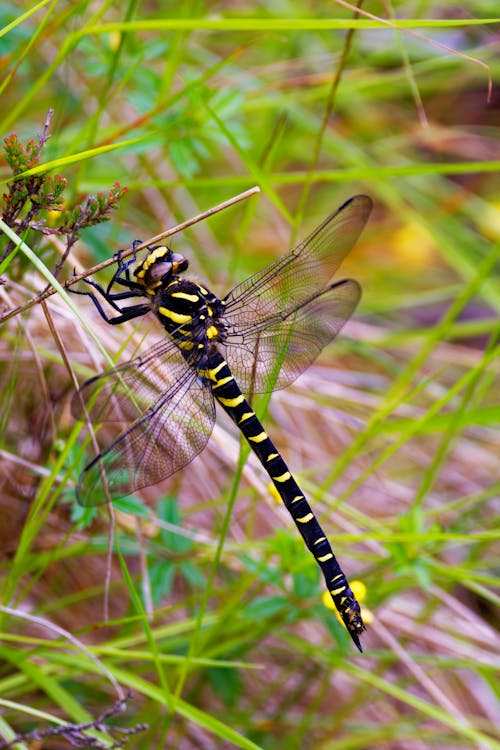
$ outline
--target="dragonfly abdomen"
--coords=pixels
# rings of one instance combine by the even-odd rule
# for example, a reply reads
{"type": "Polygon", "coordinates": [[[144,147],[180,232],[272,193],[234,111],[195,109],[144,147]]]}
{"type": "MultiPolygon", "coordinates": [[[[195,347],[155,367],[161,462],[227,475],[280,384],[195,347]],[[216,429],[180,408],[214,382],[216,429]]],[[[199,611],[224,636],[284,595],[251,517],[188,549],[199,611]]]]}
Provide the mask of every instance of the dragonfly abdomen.
{"type": "Polygon", "coordinates": [[[329,592],[340,615],[358,649],[362,651],[359,636],[365,628],[361,616],[359,605],[335,556],[328,540],[308,502],[279,452],[261,424],[257,416],[242,393],[227,363],[218,351],[209,358],[209,365],[199,373],[210,381],[214,396],[242,432],[249,444],[272,481],[280,497],[291,516],[305,543],[321,569],[329,592]]]}

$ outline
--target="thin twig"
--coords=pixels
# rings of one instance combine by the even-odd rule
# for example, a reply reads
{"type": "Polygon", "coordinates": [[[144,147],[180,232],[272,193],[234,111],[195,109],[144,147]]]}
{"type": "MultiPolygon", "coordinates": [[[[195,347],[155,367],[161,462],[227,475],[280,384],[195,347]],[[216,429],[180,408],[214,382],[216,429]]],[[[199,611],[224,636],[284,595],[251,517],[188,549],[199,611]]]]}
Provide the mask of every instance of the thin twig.
{"type": "MultiPolygon", "coordinates": [[[[257,185],[248,190],[201,213],[190,219],[147,240],[136,247],[135,252],[145,248],[161,240],[180,232],[193,225],[227,208],[260,192],[260,188],[257,185]]],[[[50,289],[34,297],[27,302],[7,312],[0,317],[0,323],[1,323],[27,310],[56,293],[56,289],[50,289]]],[[[76,283],[89,276],[94,274],[116,262],[117,258],[113,256],[80,274],[73,276],[63,284],[63,288],[66,289],[76,283]]],[[[134,252],[131,248],[120,253],[123,260],[134,252]]]]}
{"type": "Polygon", "coordinates": [[[42,130],[38,135],[38,139],[40,151],[44,147],[50,137],[50,126],[52,118],[54,114],[54,109],[49,107],[47,114],[45,123],[42,130]]]}

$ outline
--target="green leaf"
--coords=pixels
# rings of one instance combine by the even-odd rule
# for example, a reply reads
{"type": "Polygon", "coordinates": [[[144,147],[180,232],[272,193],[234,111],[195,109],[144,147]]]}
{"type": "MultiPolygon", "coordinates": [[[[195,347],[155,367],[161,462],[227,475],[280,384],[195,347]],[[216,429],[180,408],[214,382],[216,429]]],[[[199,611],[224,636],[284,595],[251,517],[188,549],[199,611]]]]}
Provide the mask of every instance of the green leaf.
{"type": "Polygon", "coordinates": [[[208,679],[214,691],[222,701],[226,707],[233,708],[236,704],[242,692],[242,682],[239,670],[226,668],[214,667],[207,668],[208,679]]]}
{"type": "Polygon", "coordinates": [[[301,599],[309,599],[317,596],[318,592],[318,574],[317,576],[316,565],[313,569],[311,566],[310,570],[296,573],[293,574],[293,589],[296,596],[301,599]]]}
{"type": "MultiPolygon", "coordinates": [[[[157,514],[160,519],[173,526],[181,526],[182,522],[182,517],[178,507],[178,503],[176,498],[165,496],[157,503],[157,514]]],[[[186,554],[192,548],[192,542],[184,536],[166,529],[161,529],[160,534],[161,541],[169,552],[180,555],[186,554]]]]}
{"type": "Polygon", "coordinates": [[[190,585],[193,588],[201,589],[205,587],[206,583],[206,578],[201,571],[200,568],[193,563],[189,562],[181,562],[179,566],[179,571],[190,585]]]}
{"type": "Polygon", "coordinates": [[[255,621],[261,621],[272,617],[288,609],[289,603],[285,597],[279,596],[266,596],[256,599],[244,607],[244,615],[249,619],[255,621]]]}
{"type": "Polygon", "coordinates": [[[142,500],[134,495],[128,495],[130,496],[121,497],[113,501],[113,506],[116,510],[142,518],[149,518],[150,512],[148,508],[142,500]]]}
{"type": "Polygon", "coordinates": [[[149,567],[149,576],[154,604],[159,605],[166,597],[171,596],[173,580],[175,572],[175,565],[169,560],[160,559],[151,563],[149,567]]]}

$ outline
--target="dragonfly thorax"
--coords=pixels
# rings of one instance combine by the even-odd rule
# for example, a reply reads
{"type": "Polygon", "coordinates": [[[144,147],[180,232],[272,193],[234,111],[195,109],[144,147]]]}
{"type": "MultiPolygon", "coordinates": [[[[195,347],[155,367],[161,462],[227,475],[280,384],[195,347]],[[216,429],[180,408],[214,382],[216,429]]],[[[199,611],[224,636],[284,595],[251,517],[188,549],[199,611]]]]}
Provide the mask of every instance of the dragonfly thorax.
{"type": "Polygon", "coordinates": [[[221,320],[221,314],[223,307],[222,301],[214,294],[193,280],[174,275],[169,283],[158,289],[151,300],[152,308],[165,329],[176,342],[183,353],[200,353],[216,347],[217,342],[222,341],[224,337],[224,327],[221,320]]]}

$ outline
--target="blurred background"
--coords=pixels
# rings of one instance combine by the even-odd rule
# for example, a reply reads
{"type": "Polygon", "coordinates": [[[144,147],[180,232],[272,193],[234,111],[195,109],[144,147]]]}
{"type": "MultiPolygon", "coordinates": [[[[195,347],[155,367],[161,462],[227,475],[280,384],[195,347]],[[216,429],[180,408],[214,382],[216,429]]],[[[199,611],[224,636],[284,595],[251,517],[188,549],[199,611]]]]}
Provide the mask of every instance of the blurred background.
{"type": "MultiPolygon", "coordinates": [[[[128,709],[107,721],[138,732],[119,736],[128,747],[217,748],[497,748],[500,744],[494,676],[498,657],[497,579],[500,430],[499,332],[500,184],[498,178],[498,27],[494,2],[363,2],[358,16],[347,3],[164,3],[20,2],[0,8],[1,136],[36,141],[49,117],[50,135],[38,159],[67,180],[61,211],[43,211],[25,224],[10,222],[4,197],[3,220],[21,233],[33,256],[13,252],[1,262],[1,315],[22,308],[3,321],[0,342],[0,569],[3,610],[0,663],[0,748],[21,733],[49,748],[77,746],[67,728],[48,738],[41,734],[56,722],[91,723],[129,689],[128,709]],[[74,485],[89,456],[85,429],[71,418],[72,369],[79,383],[109,366],[97,342],[114,361],[123,361],[163,335],[150,316],[120,327],[106,326],[87,298],[52,296],[45,304],[22,307],[46,285],[43,267],[63,280],[129,246],[137,238],[145,240],[257,184],[262,192],[171,238],[170,246],[190,259],[192,274],[220,295],[292,247],[350,196],[365,192],[374,200],[373,216],[338,276],[354,276],[363,286],[362,302],[340,336],[292,386],[254,404],[314,508],[351,582],[355,581],[368,626],[361,656],[323,599],[320,574],[254,458],[242,460],[238,434],[221,414],[207,450],[171,480],[121,502],[112,526],[107,512],[77,507],[74,485]],[[67,233],[46,233],[101,193],[107,221],[83,228],[68,249],[67,233]],[[83,316],[98,338],[94,340],[76,315],[83,316]]],[[[13,173],[7,150],[0,159],[2,191],[7,196],[13,173]]],[[[101,727],[92,747],[119,747],[101,727]]],[[[95,277],[104,285],[113,273],[109,269],[95,277]]]]}

